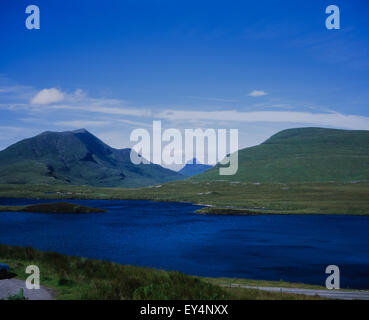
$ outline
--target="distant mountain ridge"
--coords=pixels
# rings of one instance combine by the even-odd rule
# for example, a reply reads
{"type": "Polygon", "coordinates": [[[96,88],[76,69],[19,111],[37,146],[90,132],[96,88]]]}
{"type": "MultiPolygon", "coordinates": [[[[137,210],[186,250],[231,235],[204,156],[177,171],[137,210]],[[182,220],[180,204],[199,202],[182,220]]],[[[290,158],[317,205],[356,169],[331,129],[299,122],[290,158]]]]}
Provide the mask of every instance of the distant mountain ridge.
{"type": "Polygon", "coordinates": [[[284,130],[274,135],[258,146],[243,149],[238,152],[239,160],[238,172],[232,176],[219,176],[219,165],[191,179],[197,181],[225,180],[247,182],[283,183],[288,182],[328,182],[332,181],[345,182],[364,180],[369,180],[369,131],[363,130],[346,130],[319,128],[298,128],[284,130]]]}
{"type": "Polygon", "coordinates": [[[109,146],[83,128],[74,131],[56,132],[44,132],[32,138],[22,140],[12,145],[0,152],[0,183],[39,184],[39,183],[52,184],[64,183],[69,184],[98,186],[105,187],[141,187],[185,178],[178,173],[155,164],[145,164],[135,165],[131,163],[130,158],[131,149],[115,149],[109,146]]]}
{"type": "Polygon", "coordinates": [[[197,175],[202,173],[213,167],[213,166],[200,163],[196,158],[195,158],[190,161],[180,170],[177,172],[183,175],[188,177],[197,175]]]}
{"type": "Polygon", "coordinates": [[[87,185],[105,187],[140,187],[188,178],[193,181],[209,181],[216,180],[269,183],[306,182],[340,182],[369,181],[369,131],[328,129],[322,128],[299,128],[284,130],[274,135],[258,146],[239,150],[239,168],[237,174],[232,176],[219,176],[219,164],[211,168],[206,168],[201,164],[187,165],[178,173],[155,164],[133,165],[130,160],[131,149],[116,149],[112,148],[84,129],[62,132],[45,132],[34,137],[20,141],[0,152],[0,183],[29,184],[62,184],[87,185]]]}

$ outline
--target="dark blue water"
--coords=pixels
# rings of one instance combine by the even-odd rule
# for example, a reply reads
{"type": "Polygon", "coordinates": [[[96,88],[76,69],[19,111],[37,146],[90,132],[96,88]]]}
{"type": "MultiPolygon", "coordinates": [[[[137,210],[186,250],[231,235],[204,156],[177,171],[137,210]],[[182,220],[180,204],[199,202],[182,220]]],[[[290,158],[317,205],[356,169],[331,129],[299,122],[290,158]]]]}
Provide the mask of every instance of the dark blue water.
{"type": "MultiPolygon", "coordinates": [[[[199,215],[194,213],[198,206],[178,203],[158,203],[147,201],[117,201],[81,200],[74,203],[107,209],[108,213],[77,215],[63,214],[13,213],[0,213],[0,243],[24,246],[31,246],[39,249],[56,251],[61,253],[109,260],[124,264],[147,266],[169,270],[176,270],[194,275],[218,277],[249,278],[267,280],[282,280],[324,285],[326,277],[325,272],[326,265],[339,265],[341,273],[341,288],[369,288],[369,217],[334,215],[300,215],[228,216],[199,215]]],[[[17,205],[44,202],[48,201],[12,199],[0,199],[0,205],[17,205]]]]}

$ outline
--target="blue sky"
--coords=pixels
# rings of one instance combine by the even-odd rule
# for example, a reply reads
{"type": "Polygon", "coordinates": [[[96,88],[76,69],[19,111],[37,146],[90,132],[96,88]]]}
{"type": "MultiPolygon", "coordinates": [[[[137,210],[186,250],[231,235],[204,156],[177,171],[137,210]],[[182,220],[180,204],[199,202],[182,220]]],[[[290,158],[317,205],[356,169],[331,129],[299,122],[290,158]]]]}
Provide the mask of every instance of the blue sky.
{"type": "Polygon", "coordinates": [[[240,148],[257,144],[284,128],[313,126],[369,130],[369,24],[368,19],[369,5],[368,1],[276,1],[272,0],[246,1],[155,1],[95,0],[81,1],[26,1],[3,1],[0,6],[0,150],[21,139],[32,136],[46,130],[61,131],[84,127],[114,147],[130,147],[129,134],[135,128],[149,128],[153,120],[162,120],[164,128],[238,128],[240,135],[239,142],[240,148]],[[325,8],[331,4],[339,5],[341,13],[341,30],[327,30],[325,26],[325,8]],[[39,5],[42,24],[40,30],[27,30],[25,26],[25,8],[31,4],[39,5]]]}

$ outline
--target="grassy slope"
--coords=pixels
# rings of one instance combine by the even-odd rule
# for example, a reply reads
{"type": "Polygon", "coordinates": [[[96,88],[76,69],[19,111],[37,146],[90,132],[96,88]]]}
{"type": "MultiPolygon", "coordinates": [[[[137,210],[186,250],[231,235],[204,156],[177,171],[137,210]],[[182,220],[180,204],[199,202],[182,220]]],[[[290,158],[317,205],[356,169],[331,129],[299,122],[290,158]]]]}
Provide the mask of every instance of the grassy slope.
{"type": "Polygon", "coordinates": [[[229,181],[273,183],[278,182],[328,182],[332,181],[345,182],[360,180],[369,181],[369,131],[328,129],[320,128],[299,128],[285,130],[276,134],[258,146],[244,149],[239,151],[239,166],[237,174],[233,176],[219,176],[218,167],[211,169],[200,175],[193,177],[193,181],[212,181],[221,179],[229,181]]]}
{"type": "MultiPolygon", "coordinates": [[[[63,183],[76,185],[87,184],[96,186],[135,187],[176,180],[182,178],[177,174],[154,164],[148,165],[134,166],[130,162],[128,149],[118,150],[111,148],[86,131],[80,132],[44,133],[33,138],[23,140],[0,152],[0,183],[8,183],[59,184],[63,183]]],[[[260,145],[239,151],[239,170],[235,176],[219,176],[217,167],[209,170],[202,174],[192,178],[193,181],[215,181],[220,179],[230,181],[273,183],[330,182],[369,181],[369,131],[351,130],[342,130],[318,128],[300,128],[281,131],[260,145]]]]}
{"type": "MultiPolygon", "coordinates": [[[[26,266],[33,264],[39,266],[41,277],[41,284],[56,290],[58,299],[157,299],[161,300],[168,299],[226,299],[295,299],[321,299],[319,298],[293,294],[271,293],[252,289],[226,288],[220,287],[215,279],[205,279],[189,276],[176,272],[159,270],[148,268],[120,265],[110,262],[76,257],[72,257],[50,252],[43,252],[29,248],[0,245],[0,255],[2,262],[9,264],[21,280],[29,276],[24,273],[26,266]]],[[[258,282],[258,285],[263,285],[263,282],[258,282]]]]}
{"type": "Polygon", "coordinates": [[[214,205],[220,207],[255,208],[265,208],[270,209],[277,213],[294,213],[339,214],[369,214],[369,183],[311,183],[265,184],[239,183],[222,181],[206,182],[196,182],[189,180],[185,180],[148,188],[133,189],[113,188],[99,188],[78,186],[20,185],[0,185],[0,197],[58,199],[134,199],[164,201],[178,201],[214,205]]]}

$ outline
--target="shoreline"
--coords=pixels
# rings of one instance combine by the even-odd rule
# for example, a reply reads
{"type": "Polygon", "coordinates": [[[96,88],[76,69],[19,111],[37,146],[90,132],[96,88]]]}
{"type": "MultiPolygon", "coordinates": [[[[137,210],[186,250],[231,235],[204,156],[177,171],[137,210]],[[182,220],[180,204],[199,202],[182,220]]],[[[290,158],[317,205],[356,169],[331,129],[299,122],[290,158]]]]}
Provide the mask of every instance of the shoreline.
{"type": "Polygon", "coordinates": [[[298,212],[289,212],[286,210],[281,211],[268,209],[238,208],[233,208],[210,206],[205,207],[194,211],[198,214],[209,215],[217,215],[240,216],[250,216],[273,215],[327,215],[358,216],[369,216],[369,214],[363,213],[365,214],[345,213],[333,213],[329,212],[325,213],[317,213],[305,211],[305,212],[300,211],[298,212]]]}
{"type": "Polygon", "coordinates": [[[76,204],[61,201],[61,202],[42,203],[25,205],[0,206],[0,212],[19,212],[42,213],[48,213],[59,214],[63,213],[68,214],[79,214],[102,213],[107,211],[102,209],[91,207],[78,205],[76,204]]]}
{"type": "Polygon", "coordinates": [[[151,187],[143,188],[107,188],[83,186],[47,185],[30,185],[0,184],[0,198],[46,200],[127,200],[146,200],[156,202],[186,203],[208,208],[200,211],[199,214],[230,214],[234,215],[249,214],[316,214],[369,215],[369,202],[365,200],[369,195],[369,183],[348,184],[344,183],[309,183],[289,184],[287,189],[279,184],[267,184],[255,185],[246,183],[235,185],[225,182],[203,182],[195,183],[186,181],[163,184],[160,188],[151,187]]]}
{"type": "MultiPolygon", "coordinates": [[[[354,216],[369,216],[369,213],[340,213],[324,212],[318,213],[307,210],[278,210],[257,208],[227,207],[218,206],[210,204],[197,203],[189,201],[182,201],[159,199],[138,199],[104,198],[64,198],[36,197],[0,197],[0,199],[10,199],[41,200],[60,201],[64,200],[69,201],[91,201],[95,200],[108,201],[145,201],[175,203],[191,204],[192,205],[203,207],[194,211],[195,214],[210,215],[246,216],[277,215],[331,215],[354,216]]],[[[0,205],[0,212],[27,212],[21,209],[30,205],[20,206],[4,206],[0,205]],[[10,208],[10,210],[6,210],[3,208],[10,208]],[[16,210],[14,209],[20,208],[21,210],[16,210]]],[[[104,210],[96,211],[87,212],[85,213],[107,212],[104,210]]],[[[30,212],[39,212],[37,211],[27,211],[30,212]]],[[[88,208],[92,210],[97,208],[88,208]]],[[[49,213],[53,213],[51,210],[49,213]]],[[[68,213],[67,211],[62,213],[68,213]]]]}

